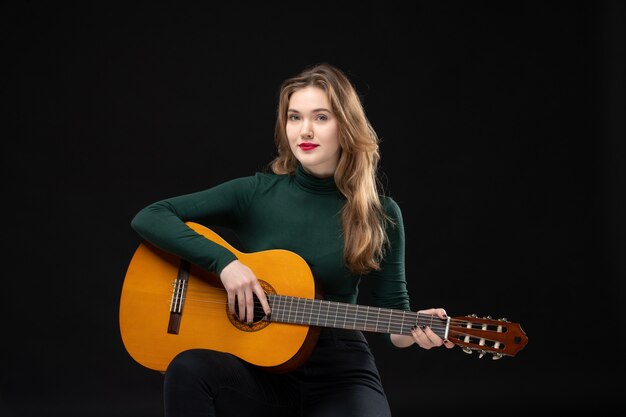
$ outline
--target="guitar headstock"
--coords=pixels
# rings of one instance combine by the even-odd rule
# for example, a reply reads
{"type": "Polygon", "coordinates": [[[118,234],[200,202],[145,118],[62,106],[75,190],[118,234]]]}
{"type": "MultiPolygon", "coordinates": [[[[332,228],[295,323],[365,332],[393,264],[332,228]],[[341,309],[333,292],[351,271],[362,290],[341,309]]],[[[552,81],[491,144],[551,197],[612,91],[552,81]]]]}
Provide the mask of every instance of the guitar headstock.
{"type": "Polygon", "coordinates": [[[452,317],[450,321],[448,339],[457,345],[461,346],[463,351],[470,354],[474,351],[479,352],[480,359],[487,353],[491,353],[494,360],[499,359],[504,356],[514,356],[528,343],[528,339],[525,333],[519,324],[511,322],[504,318],[500,319],[493,319],[489,316],[481,318],[474,314],[470,314],[472,315],[452,317]]]}

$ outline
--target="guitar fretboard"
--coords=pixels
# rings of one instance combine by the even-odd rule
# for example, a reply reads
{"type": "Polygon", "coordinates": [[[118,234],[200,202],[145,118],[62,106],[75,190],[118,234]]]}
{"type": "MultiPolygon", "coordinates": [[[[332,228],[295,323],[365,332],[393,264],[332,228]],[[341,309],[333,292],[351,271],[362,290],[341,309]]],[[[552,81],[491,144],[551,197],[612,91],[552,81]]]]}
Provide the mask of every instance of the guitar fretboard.
{"type": "Polygon", "coordinates": [[[447,319],[442,319],[437,316],[407,311],[322,300],[287,296],[274,294],[268,294],[268,299],[272,312],[270,321],[275,322],[310,325],[382,333],[389,333],[405,335],[411,335],[411,328],[417,326],[424,327],[429,326],[439,337],[446,338],[449,324],[447,319]]]}

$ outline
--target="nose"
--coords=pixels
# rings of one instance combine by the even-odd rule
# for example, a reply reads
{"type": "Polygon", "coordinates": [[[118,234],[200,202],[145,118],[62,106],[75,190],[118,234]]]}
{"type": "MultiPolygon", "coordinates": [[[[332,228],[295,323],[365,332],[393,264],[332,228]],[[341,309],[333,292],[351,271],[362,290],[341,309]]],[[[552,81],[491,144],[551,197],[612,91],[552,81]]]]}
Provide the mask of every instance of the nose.
{"type": "Polygon", "coordinates": [[[300,135],[302,139],[312,139],[313,137],[313,132],[311,126],[311,121],[305,118],[302,123],[300,135]]]}

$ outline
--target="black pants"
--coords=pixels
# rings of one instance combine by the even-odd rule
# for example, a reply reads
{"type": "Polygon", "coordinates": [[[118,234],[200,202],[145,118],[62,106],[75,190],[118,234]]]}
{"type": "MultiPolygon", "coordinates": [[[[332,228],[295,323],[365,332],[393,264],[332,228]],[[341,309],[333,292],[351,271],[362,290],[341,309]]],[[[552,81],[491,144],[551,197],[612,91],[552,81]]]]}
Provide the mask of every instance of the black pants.
{"type": "Polygon", "coordinates": [[[254,367],[227,353],[199,349],[182,352],[174,358],[166,371],[164,385],[165,417],[211,416],[300,417],[389,417],[391,413],[371,351],[362,333],[353,331],[322,329],[317,346],[308,361],[298,369],[288,374],[273,374],[254,367]]]}

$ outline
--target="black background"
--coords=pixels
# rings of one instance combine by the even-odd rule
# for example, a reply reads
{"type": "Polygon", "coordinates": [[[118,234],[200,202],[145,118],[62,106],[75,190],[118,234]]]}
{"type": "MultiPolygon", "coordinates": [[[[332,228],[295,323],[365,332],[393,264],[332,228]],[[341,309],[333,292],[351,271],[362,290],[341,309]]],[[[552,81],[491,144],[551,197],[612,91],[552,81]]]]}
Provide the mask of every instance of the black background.
{"type": "MultiPolygon", "coordinates": [[[[29,2],[2,7],[4,134],[2,140],[3,215],[2,364],[0,375],[0,412],[1,416],[162,416],[161,375],[138,365],[125,352],[118,330],[119,297],[126,267],[140,240],[130,227],[130,219],[140,208],[155,200],[202,189],[262,169],[274,156],[273,131],[278,86],[283,79],[316,62],[326,61],[343,68],[357,86],[371,121],[381,138],[383,184],[403,210],[407,239],[407,276],[413,309],[443,306],[452,316],[473,313],[520,322],[530,344],[516,356],[495,361],[454,350],[391,349],[374,335],[370,338],[395,415],[520,415],[525,413],[574,411],[605,414],[624,410],[623,389],[617,386],[623,374],[625,249],[624,94],[624,1],[424,2],[348,6],[331,2],[242,5],[201,2],[29,2]]],[[[369,303],[366,281],[359,302],[369,303]]]]}

